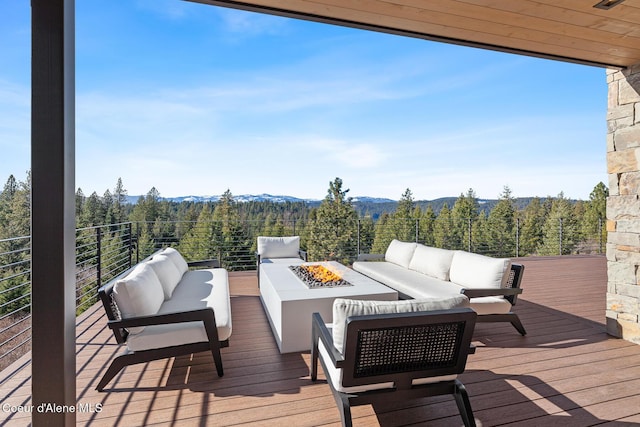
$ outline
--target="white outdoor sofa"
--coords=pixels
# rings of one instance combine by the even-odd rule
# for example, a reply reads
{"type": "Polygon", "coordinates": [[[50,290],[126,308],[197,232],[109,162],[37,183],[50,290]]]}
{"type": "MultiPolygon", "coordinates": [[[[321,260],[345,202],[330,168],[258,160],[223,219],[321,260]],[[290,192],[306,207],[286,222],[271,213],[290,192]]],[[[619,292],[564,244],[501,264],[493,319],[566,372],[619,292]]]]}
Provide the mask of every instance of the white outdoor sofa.
{"type": "Polygon", "coordinates": [[[509,322],[524,336],[526,331],[516,313],[512,312],[512,306],[516,304],[517,295],[521,293],[520,285],[525,267],[506,258],[494,258],[459,250],[449,250],[431,247],[416,243],[393,240],[384,255],[361,255],[353,265],[353,269],[398,291],[400,298],[407,299],[417,299],[439,297],[451,297],[462,293],[470,299],[470,306],[478,315],[477,322],[493,322],[504,321],[509,322]]]}
{"type": "Polygon", "coordinates": [[[223,376],[223,369],[220,348],[228,346],[232,328],[228,275],[226,269],[220,268],[217,259],[187,263],[178,251],[172,248],[166,248],[136,265],[100,288],[98,293],[108,317],[108,324],[119,344],[126,344],[126,350],[114,359],[96,388],[99,392],[126,366],[170,357],[206,351],[211,351],[218,375],[223,376]],[[189,271],[189,267],[208,267],[189,271]]]}

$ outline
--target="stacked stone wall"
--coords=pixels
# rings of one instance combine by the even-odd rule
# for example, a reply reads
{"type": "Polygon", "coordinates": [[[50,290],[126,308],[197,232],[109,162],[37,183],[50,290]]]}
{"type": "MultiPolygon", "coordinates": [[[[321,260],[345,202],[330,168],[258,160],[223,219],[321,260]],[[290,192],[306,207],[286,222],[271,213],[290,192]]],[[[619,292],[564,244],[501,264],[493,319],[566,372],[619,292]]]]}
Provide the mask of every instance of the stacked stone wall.
{"type": "Polygon", "coordinates": [[[606,317],[608,333],[640,344],[640,63],[628,69],[620,71],[609,70],[607,74],[608,90],[608,109],[607,162],[610,196],[607,202],[607,220],[608,240],[607,244],[608,278],[606,317]]]}

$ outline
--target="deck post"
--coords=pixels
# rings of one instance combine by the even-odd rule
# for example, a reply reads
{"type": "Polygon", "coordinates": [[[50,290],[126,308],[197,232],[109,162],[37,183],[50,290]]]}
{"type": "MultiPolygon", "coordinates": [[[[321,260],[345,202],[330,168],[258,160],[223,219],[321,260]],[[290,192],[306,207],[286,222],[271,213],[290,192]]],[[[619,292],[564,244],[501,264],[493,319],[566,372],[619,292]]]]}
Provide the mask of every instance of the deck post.
{"type": "Polygon", "coordinates": [[[608,93],[608,107],[607,164],[610,196],[607,201],[607,257],[608,283],[606,313],[607,329],[609,334],[640,344],[640,102],[640,63],[619,72],[612,70],[607,71],[608,93]]]}
{"type": "Polygon", "coordinates": [[[31,227],[32,237],[32,406],[32,426],[75,426],[76,391],[75,360],[75,118],[74,0],[31,0],[32,14],[32,102],[31,135],[32,209],[31,227]]]}

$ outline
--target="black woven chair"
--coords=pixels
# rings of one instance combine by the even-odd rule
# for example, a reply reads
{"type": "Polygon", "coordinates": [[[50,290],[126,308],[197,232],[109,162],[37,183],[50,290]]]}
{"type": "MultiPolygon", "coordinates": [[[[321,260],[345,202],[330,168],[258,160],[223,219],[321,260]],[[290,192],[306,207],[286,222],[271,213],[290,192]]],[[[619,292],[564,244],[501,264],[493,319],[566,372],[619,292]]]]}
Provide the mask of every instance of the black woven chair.
{"type": "Polygon", "coordinates": [[[476,426],[468,395],[464,386],[456,377],[464,371],[468,354],[474,352],[471,341],[477,315],[469,307],[436,311],[356,316],[347,318],[343,355],[334,345],[331,333],[318,313],[313,313],[311,363],[310,375],[313,381],[317,381],[317,364],[319,358],[341,414],[342,426],[352,426],[350,406],[396,402],[403,403],[410,399],[449,394],[453,394],[465,426],[476,426]]]}

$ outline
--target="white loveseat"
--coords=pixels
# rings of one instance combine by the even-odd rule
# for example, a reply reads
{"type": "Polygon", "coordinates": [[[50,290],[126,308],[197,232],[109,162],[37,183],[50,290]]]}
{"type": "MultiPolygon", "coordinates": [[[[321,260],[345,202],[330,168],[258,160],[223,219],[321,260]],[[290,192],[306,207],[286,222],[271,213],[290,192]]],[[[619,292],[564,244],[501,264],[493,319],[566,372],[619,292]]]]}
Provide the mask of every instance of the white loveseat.
{"type": "Polygon", "coordinates": [[[154,254],[100,288],[98,292],[108,317],[108,325],[112,330],[118,343],[126,345],[126,350],[113,361],[96,388],[99,392],[124,366],[164,358],[211,350],[218,375],[223,376],[220,348],[227,346],[232,330],[228,277],[227,271],[219,266],[217,260],[210,260],[187,263],[178,251],[172,248],[167,248],[154,254]],[[210,267],[194,270],[188,267],[210,267]]]}
{"type": "Polygon", "coordinates": [[[526,332],[516,313],[512,312],[512,307],[516,302],[517,295],[521,293],[520,284],[525,266],[513,263],[507,258],[495,258],[458,250],[449,250],[431,247],[416,243],[393,240],[384,255],[362,255],[353,265],[353,269],[398,291],[401,298],[411,298],[416,299],[437,297],[441,298],[464,294],[470,299],[470,306],[478,315],[477,322],[509,321],[523,336],[526,332]]]}

